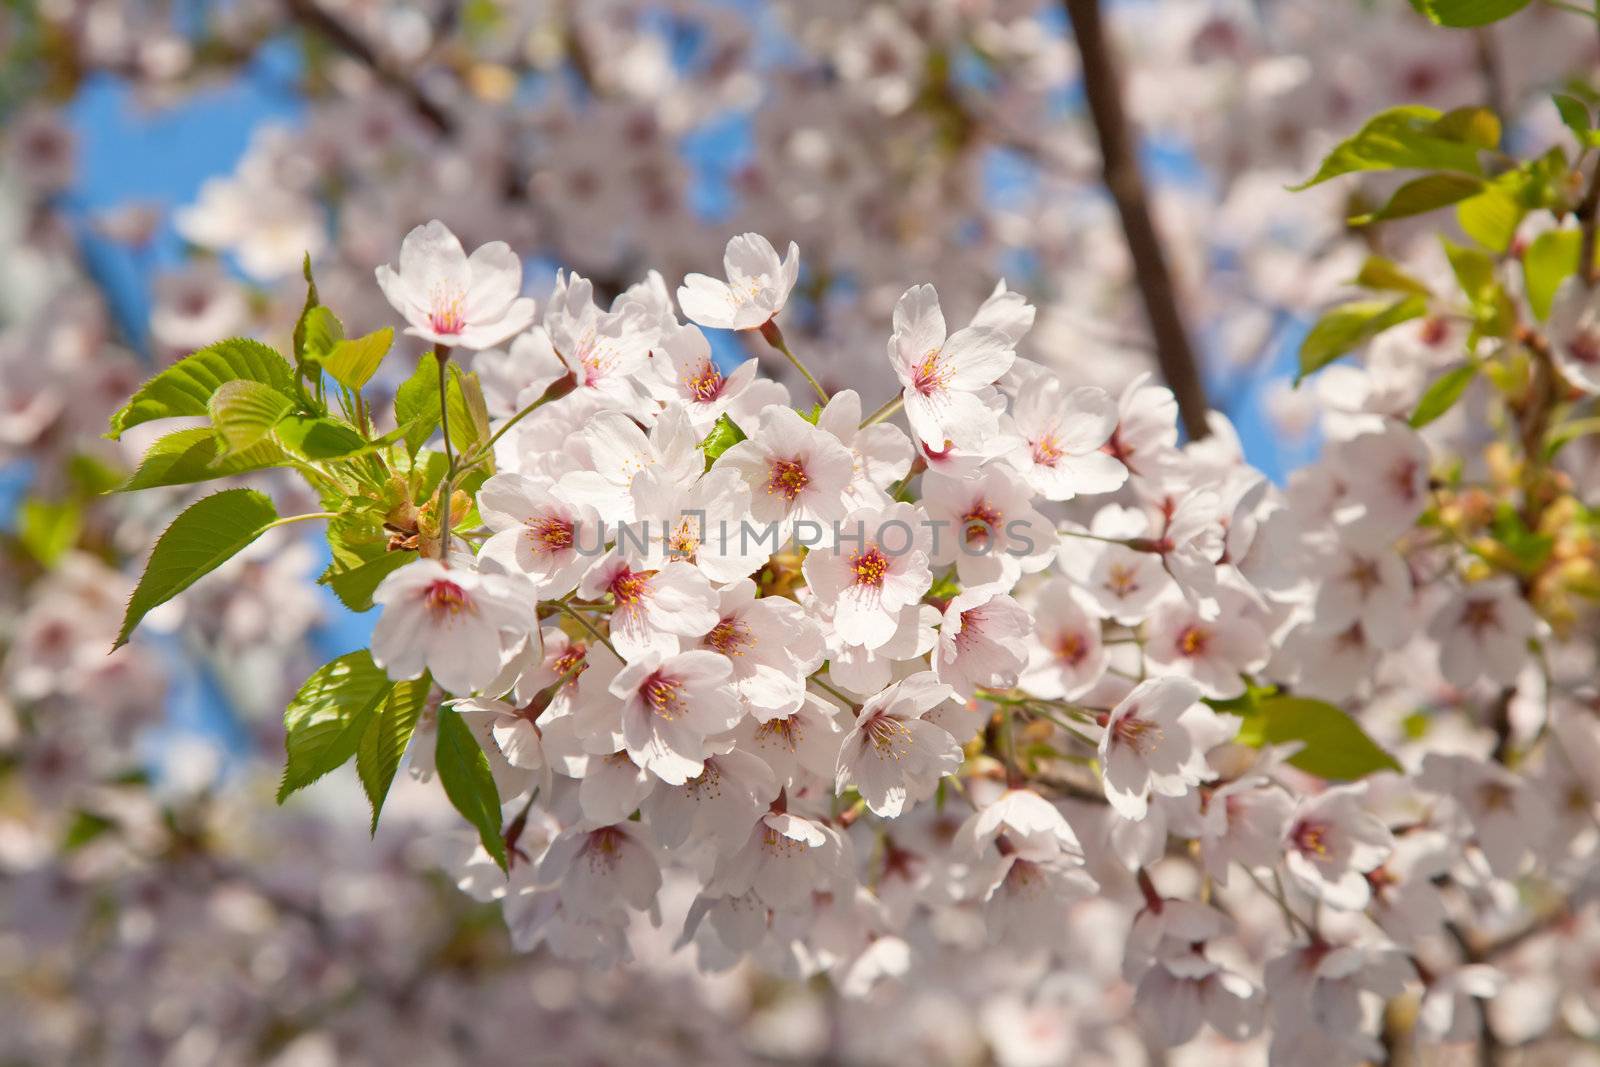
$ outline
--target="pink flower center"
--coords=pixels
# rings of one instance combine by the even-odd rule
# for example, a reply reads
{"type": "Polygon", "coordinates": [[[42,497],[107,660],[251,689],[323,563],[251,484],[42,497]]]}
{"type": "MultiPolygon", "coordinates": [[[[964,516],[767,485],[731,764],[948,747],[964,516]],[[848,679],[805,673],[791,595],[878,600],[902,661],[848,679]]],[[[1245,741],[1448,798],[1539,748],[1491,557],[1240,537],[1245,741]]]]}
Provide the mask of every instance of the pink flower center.
{"type": "Polygon", "coordinates": [[[1175,645],[1178,652],[1187,657],[1199,656],[1204,654],[1210,642],[1212,635],[1210,629],[1197,625],[1189,625],[1179,632],[1175,645]]]}
{"type": "Polygon", "coordinates": [[[648,677],[641,688],[641,693],[651,713],[667,721],[673,721],[681,715],[683,710],[681,696],[682,683],[657,671],[648,677]]]}
{"type": "Polygon", "coordinates": [[[466,326],[462,308],[463,298],[459,295],[435,303],[429,318],[430,327],[433,332],[444,335],[455,335],[461,333],[466,326]]]}
{"type": "Polygon", "coordinates": [[[424,602],[434,616],[453,617],[465,611],[470,611],[472,606],[471,601],[461,586],[447,579],[438,579],[429,585],[424,596],[424,602]]]}
{"type": "Polygon", "coordinates": [[[733,656],[742,655],[745,648],[756,644],[755,638],[748,628],[736,618],[730,616],[719,621],[706,637],[706,645],[724,656],[733,656]]]}
{"type": "Polygon", "coordinates": [[[783,496],[788,501],[793,502],[809,484],[810,479],[803,463],[798,459],[774,459],[770,467],[766,492],[783,496]]]}
{"type": "Polygon", "coordinates": [[[618,604],[636,604],[642,600],[649,584],[649,579],[652,572],[635,572],[624,568],[611,582],[610,591],[618,604]]]}
{"type": "Polygon", "coordinates": [[[1156,722],[1139,718],[1136,713],[1129,713],[1117,721],[1112,728],[1113,741],[1127,746],[1137,753],[1144,754],[1152,749],[1162,736],[1162,730],[1156,722]]]}
{"type": "Polygon", "coordinates": [[[943,390],[948,373],[940,360],[942,349],[932,349],[927,352],[914,370],[912,376],[912,388],[921,395],[928,396],[943,390]]]}
{"type": "Polygon", "coordinates": [[[1042,436],[1033,443],[1032,450],[1033,459],[1037,464],[1047,467],[1053,468],[1064,453],[1053,433],[1042,436]]]}
{"type": "Polygon", "coordinates": [[[1293,843],[1298,851],[1319,856],[1326,856],[1329,852],[1329,828],[1326,824],[1310,821],[1303,821],[1296,826],[1292,834],[1293,843]]]}
{"type": "Polygon", "coordinates": [[[1082,662],[1087,652],[1086,643],[1080,634],[1074,631],[1061,633],[1055,642],[1054,651],[1057,659],[1067,664],[1075,666],[1082,662]]]}
{"type": "Polygon", "coordinates": [[[574,525],[569,521],[552,515],[529,522],[530,537],[547,552],[556,552],[572,547],[574,539],[574,525]]]}
{"type": "Polygon", "coordinates": [[[711,362],[707,361],[700,369],[697,375],[690,379],[687,384],[688,392],[693,399],[702,403],[708,403],[718,398],[723,390],[724,378],[711,362]]]}
{"type": "Polygon", "coordinates": [[[973,504],[962,517],[964,525],[964,537],[967,544],[985,544],[1000,531],[1002,517],[1000,513],[986,502],[981,500],[973,504]]]}
{"type": "Polygon", "coordinates": [[[881,758],[900,760],[908,754],[911,748],[911,732],[901,720],[885,715],[874,715],[863,725],[864,742],[875,748],[881,758]]]}

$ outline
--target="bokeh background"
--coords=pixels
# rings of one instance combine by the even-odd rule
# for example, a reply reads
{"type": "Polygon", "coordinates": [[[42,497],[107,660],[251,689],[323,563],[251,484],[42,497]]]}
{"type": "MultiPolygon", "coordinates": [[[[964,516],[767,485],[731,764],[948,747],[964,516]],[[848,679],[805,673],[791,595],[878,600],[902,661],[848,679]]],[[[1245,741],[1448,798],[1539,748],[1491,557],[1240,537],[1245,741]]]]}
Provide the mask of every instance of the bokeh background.
{"type": "MultiPolygon", "coordinates": [[[[186,493],[113,494],[151,438],[101,439],[107,416],[143,376],[213,339],[242,334],[284,343],[303,299],[302,256],[353,334],[394,322],[371,277],[414,224],[440,217],[470,246],[503,238],[525,255],[528,293],[542,299],[563,266],[612,293],[656,269],[673,288],[688,270],[716,272],[727,237],[750,229],[802,248],[802,279],[784,328],[828,386],[856,388],[870,407],[892,394],[884,348],[893,301],[910,285],[931,280],[957,323],[1003,278],[1040,307],[1021,354],[1112,390],[1155,366],[1153,345],[1085,106],[1078,53],[1060,6],[1034,0],[424,0],[12,0],[0,5],[0,935],[0,1063],[911,1062],[1034,1064],[1140,1062],[1112,1026],[1129,1008],[1114,979],[1116,946],[1086,946],[1084,986],[1030,991],[1031,976],[971,958],[847,1001],[822,982],[785,981],[753,968],[701,976],[662,924],[632,964],[604,972],[512,946],[497,913],[449,885],[434,862],[467,846],[431,782],[399,786],[374,841],[353,775],[339,774],[275,807],[283,702],[318,663],[365,644],[371,618],[347,612],[316,580],[328,559],[315,534],[284,529],[159,611],[132,646],[106,656],[140,558],[186,493]]],[[[1542,4],[1485,32],[1431,28],[1402,0],[1116,0],[1105,7],[1148,195],[1216,420],[1213,435],[1280,482],[1316,451],[1318,406],[1340,406],[1338,376],[1298,394],[1289,387],[1298,338],[1374,250],[1446,266],[1403,225],[1376,235],[1346,227],[1350,187],[1288,192],[1329,145],[1381,106],[1492,104],[1506,116],[1512,144],[1542,144],[1560,127],[1546,91],[1596,60],[1596,42],[1542,4]]],[[[760,353],[723,333],[712,340],[726,363],[760,353]]],[[[407,338],[385,366],[392,384],[415,363],[407,338]]]]}

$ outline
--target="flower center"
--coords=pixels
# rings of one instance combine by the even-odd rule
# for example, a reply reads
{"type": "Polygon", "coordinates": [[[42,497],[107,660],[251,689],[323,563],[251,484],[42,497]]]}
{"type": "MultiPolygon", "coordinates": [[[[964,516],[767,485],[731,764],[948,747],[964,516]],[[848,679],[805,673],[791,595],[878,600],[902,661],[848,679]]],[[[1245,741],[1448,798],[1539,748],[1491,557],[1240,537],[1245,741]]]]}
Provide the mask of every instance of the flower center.
{"type": "Polygon", "coordinates": [[[457,584],[447,579],[439,579],[430,584],[425,593],[424,599],[427,607],[436,616],[453,617],[472,608],[471,601],[463,589],[457,584]]]}
{"type": "Polygon", "coordinates": [[[572,547],[574,539],[574,528],[571,522],[555,516],[551,516],[528,522],[530,537],[547,552],[556,552],[572,547]]]}
{"type": "Polygon", "coordinates": [[[1196,625],[1191,625],[1186,627],[1179,633],[1176,644],[1177,650],[1183,655],[1192,657],[1204,654],[1211,638],[1211,632],[1206,628],[1196,625]]]}
{"type": "Polygon", "coordinates": [[[642,600],[649,585],[651,571],[635,572],[624,568],[613,580],[610,586],[610,591],[618,604],[636,604],[642,600]]]}
{"type": "Polygon", "coordinates": [[[1580,331],[1569,343],[1568,348],[1570,354],[1575,361],[1588,365],[1600,364],[1600,335],[1593,331],[1580,331]]]}
{"type": "Polygon", "coordinates": [[[755,645],[756,639],[747,627],[735,617],[728,617],[721,620],[710,632],[705,639],[707,645],[722,655],[729,656],[743,655],[744,648],[755,645]]]}
{"type": "Polygon", "coordinates": [[[1498,626],[1497,604],[1491,599],[1474,599],[1467,602],[1462,611],[1462,624],[1473,632],[1475,636],[1481,637],[1485,630],[1493,629],[1498,626]]]}
{"type": "Polygon", "coordinates": [[[855,578],[855,584],[859,586],[880,586],[889,569],[889,561],[881,551],[875,546],[866,552],[853,555],[851,559],[851,565],[855,578]]]}
{"type": "Polygon", "coordinates": [[[1083,659],[1087,651],[1086,645],[1079,633],[1075,632],[1065,632],[1059,636],[1054,649],[1056,657],[1060,660],[1074,666],[1078,665],[1083,659]]]}
{"type": "Polygon", "coordinates": [[[1063,452],[1054,434],[1048,434],[1041,437],[1033,443],[1032,452],[1034,461],[1040,465],[1053,468],[1061,457],[1063,452]]]}
{"type": "Polygon", "coordinates": [[[1299,851],[1325,857],[1329,853],[1328,826],[1314,822],[1302,822],[1296,826],[1291,839],[1299,851]]]}
{"type": "Polygon", "coordinates": [[[902,759],[909,753],[911,746],[911,732],[901,720],[885,715],[875,715],[864,726],[864,739],[876,749],[880,758],[896,760],[902,759]]]}
{"type": "Polygon", "coordinates": [[[688,392],[693,399],[702,403],[708,403],[720,397],[724,382],[723,376],[709,360],[704,363],[695,377],[691,378],[687,384],[688,392]]]}
{"type": "Polygon", "coordinates": [[[445,297],[436,297],[429,318],[430,327],[433,332],[444,335],[453,335],[461,333],[465,326],[463,311],[463,295],[455,294],[445,297]]]}
{"type": "Polygon", "coordinates": [[[962,517],[964,525],[964,537],[967,544],[985,544],[999,532],[1002,517],[999,512],[984,501],[978,501],[962,517]]]}
{"type": "Polygon", "coordinates": [[[1345,578],[1355,585],[1364,597],[1381,584],[1381,580],[1377,563],[1375,560],[1364,557],[1355,557],[1345,578]]]}
{"type": "Polygon", "coordinates": [[[1113,740],[1132,748],[1136,753],[1143,754],[1151,750],[1162,736],[1162,730],[1158,724],[1150,720],[1141,719],[1135,714],[1130,713],[1118,721],[1113,727],[1113,740]]]}
{"type": "Polygon", "coordinates": [[[1114,563],[1108,569],[1106,587],[1119,598],[1125,598],[1138,590],[1139,584],[1137,580],[1135,568],[1123,563],[1114,563]]]}
{"type": "Polygon", "coordinates": [[[925,353],[922,359],[913,372],[912,379],[913,389],[923,396],[928,396],[943,389],[947,374],[940,360],[942,349],[935,348],[925,353]]]}
{"type": "Polygon", "coordinates": [[[797,459],[776,459],[771,462],[767,487],[767,493],[782,495],[786,500],[793,502],[809,483],[810,479],[803,463],[797,459]]]}
{"type": "Polygon", "coordinates": [[[643,684],[641,692],[652,714],[668,721],[676,720],[683,712],[681,695],[682,683],[658,672],[649,676],[643,684]]]}

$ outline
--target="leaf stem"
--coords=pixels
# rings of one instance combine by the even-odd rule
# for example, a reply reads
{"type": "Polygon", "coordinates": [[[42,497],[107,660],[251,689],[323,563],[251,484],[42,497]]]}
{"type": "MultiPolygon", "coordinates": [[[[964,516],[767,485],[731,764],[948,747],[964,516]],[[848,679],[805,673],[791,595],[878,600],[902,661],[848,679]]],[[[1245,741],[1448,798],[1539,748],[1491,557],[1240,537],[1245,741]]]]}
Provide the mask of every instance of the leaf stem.
{"type": "Polygon", "coordinates": [[[339,517],[337,513],[324,511],[281,517],[266,525],[263,530],[276,528],[298,522],[322,519],[334,519],[339,517]]]}
{"type": "Polygon", "coordinates": [[[774,320],[770,320],[760,327],[760,333],[774,348],[781,352],[810,385],[823,404],[827,404],[830,398],[827,392],[800,359],[795,356],[789,348],[781,331],[774,320]]]}

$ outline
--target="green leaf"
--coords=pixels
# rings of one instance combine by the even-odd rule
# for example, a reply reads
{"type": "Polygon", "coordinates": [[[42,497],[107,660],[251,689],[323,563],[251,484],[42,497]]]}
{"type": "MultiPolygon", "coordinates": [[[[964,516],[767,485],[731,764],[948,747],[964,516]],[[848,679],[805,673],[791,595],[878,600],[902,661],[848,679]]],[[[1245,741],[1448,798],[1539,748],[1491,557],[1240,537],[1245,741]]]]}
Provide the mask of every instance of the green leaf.
{"type": "Polygon", "coordinates": [[[1439,169],[1481,175],[1477,144],[1460,141],[1464,129],[1480,137],[1482,129],[1471,130],[1471,124],[1456,120],[1441,130],[1435,127],[1443,117],[1436,109],[1418,106],[1404,106],[1386,110],[1373,117],[1357,133],[1333,148],[1312,178],[1291,189],[1303,189],[1348,173],[1397,169],[1439,169]]]}
{"type": "Polygon", "coordinates": [[[394,405],[396,426],[408,428],[405,435],[408,451],[413,457],[432,435],[440,420],[441,408],[436,357],[424,353],[412,375],[397,388],[394,405]]]}
{"type": "Polygon", "coordinates": [[[257,341],[237,338],[218,342],[180,360],[145,382],[134,394],[127,404],[112,416],[108,436],[114,439],[133,426],[157,419],[181,416],[206,416],[211,396],[226,382],[240,380],[258,382],[284,393],[292,393],[294,388],[293,372],[288,362],[273,349],[257,341]]]}
{"type": "Polygon", "coordinates": [[[1376,222],[1418,215],[1480,194],[1486,188],[1480,179],[1467,175],[1451,173],[1434,173],[1410,181],[1398,188],[1385,205],[1376,211],[1352,217],[1347,221],[1352,225],[1366,225],[1376,222]]]}
{"type": "Polygon", "coordinates": [[[699,446],[705,455],[705,466],[708,471],[718,458],[734,445],[747,439],[746,433],[725,413],[718,417],[711,430],[699,446]]]}
{"type": "Polygon", "coordinates": [[[1443,239],[1442,243],[1456,279],[1463,292],[1475,306],[1483,302],[1491,291],[1497,287],[1494,260],[1483,251],[1455,244],[1447,239],[1443,239]]]}
{"type": "Polygon", "coordinates": [[[1444,114],[1432,125],[1430,132],[1435,135],[1480,149],[1493,150],[1499,147],[1502,129],[1499,117],[1490,108],[1469,106],[1454,109],[1444,114]]]}
{"type": "Polygon", "coordinates": [[[1406,273],[1390,260],[1377,256],[1368,256],[1352,284],[1373,290],[1412,293],[1429,297],[1432,291],[1422,282],[1406,273]]]}
{"type": "Polygon", "coordinates": [[[302,272],[307,285],[306,299],[292,335],[292,350],[298,363],[305,348],[305,340],[308,328],[307,319],[313,309],[320,305],[320,300],[313,273],[309,252],[305,252],[303,259],[302,272]]]}
{"type": "Polygon", "coordinates": [[[394,329],[386,327],[357,339],[337,341],[321,359],[322,366],[336,381],[352,390],[359,391],[372,377],[392,345],[394,329]]]}
{"type": "Polygon", "coordinates": [[[380,582],[389,574],[417,558],[417,551],[407,550],[388,552],[354,567],[335,571],[333,565],[319,578],[319,582],[329,586],[344,606],[355,612],[365,612],[373,607],[372,596],[380,582]]]}
{"type": "Polygon", "coordinates": [[[503,870],[507,870],[507,859],[501,824],[500,809],[501,801],[488,761],[475,736],[456,712],[448,706],[440,706],[437,718],[436,766],[441,784],[452,804],[478,831],[482,844],[503,870]]]}
{"type": "Polygon", "coordinates": [[[1447,27],[1466,28],[1482,26],[1504,19],[1526,7],[1531,0],[1413,0],[1413,6],[1436,24],[1447,27]]]}
{"type": "Polygon", "coordinates": [[[73,814],[62,839],[60,847],[63,852],[73,852],[85,846],[108,832],[117,828],[117,823],[96,813],[84,810],[77,810],[73,814]]]}
{"type": "Polygon", "coordinates": [[[114,491],[128,476],[128,472],[119,466],[115,466],[88,452],[76,452],[70,458],[67,465],[68,476],[75,489],[84,496],[95,496],[114,491]]]}
{"type": "Polygon", "coordinates": [[[374,664],[370,652],[364,649],[338,658],[318,669],[304,683],[286,708],[284,719],[286,734],[286,762],[276,799],[281,805],[288,797],[351,759],[379,708],[388,700],[395,684],[374,664]]]}
{"type": "Polygon", "coordinates": [[[477,374],[463,372],[456,363],[450,363],[447,389],[448,417],[450,441],[458,456],[463,455],[489,436],[489,422],[486,403],[477,374]]]}
{"type": "Polygon", "coordinates": [[[311,460],[321,460],[341,458],[366,449],[369,443],[351,426],[334,418],[323,416],[290,415],[277,424],[276,430],[279,438],[287,448],[311,460]]]}
{"type": "Polygon", "coordinates": [[[166,602],[250,544],[278,518],[271,499],[259,492],[241,488],[221,491],[197,501],[175,519],[157,541],[145,569],[129,601],[114,650],[126,643],[134,628],[149,611],[166,602]]]}
{"type": "Polygon", "coordinates": [[[1497,180],[1477,195],[1459,202],[1456,208],[1457,221],[1463,230],[1481,245],[1497,253],[1504,253],[1508,249],[1526,210],[1520,199],[1520,194],[1525,181],[1523,175],[1513,175],[1514,181],[1497,180]]]}
{"type": "Polygon", "coordinates": [[[1561,282],[1577,271],[1581,249],[1581,232],[1575,229],[1547,231],[1541,234],[1530,243],[1522,258],[1526,297],[1535,316],[1541,322],[1547,319],[1556,292],[1561,282]]]}
{"type": "Polygon", "coordinates": [[[1366,734],[1355,720],[1338,708],[1325,702],[1301,697],[1275,696],[1260,701],[1256,712],[1245,717],[1238,736],[1239,743],[1255,746],[1302,742],[1304,747],[1287,761],[1305,772],[1330,780],[1354,780],[1381,770],[1401,770],[1399,763],[1366,734]]]}
{"type": "Polygon", "coordinates": [[[244,452],[269,439],[274,427],[295,405],[292,398],[258,382],[238,380],[225,383],[212,395],[208,407],[214,431],[222,445],[221,456],[225,457],[244,452]]]}
{"type": "Polygon", "coordinates": [[[1575,136],[1580,146],[1592,147],[1596,141],[1589,106],[1574,95],[1557,93],[1553,95],[1552,99],[1562,121],[1575,136]]]}
{"type": "Polygon", "coordinates": [[[45,568],[53,567],[65,553],[77,543],[82,523],[82,508],[77,502],[70,500],[52,501],[30,498],[22,503],[18,517],[17,536],[23,547],[45,568]]]}
{"type": "Polygon", "coordinates": [[[274,441],[265,441],[244,451],[222,458],[218,457],[219,441],[210,427],[197,427],[173,432],[158,439],[149,449],[134,474],[113,491],[124,492],[162,486],[189,484],[284,465],[289,459],[274,441]]]}
{"type": "Polygon", "coordinates": [[[1445,414],[1459,399],[1478,373],[1479,366],[1474,362],[1454,368],[1434,380],[1421,398],[1409,421],[1412,427],[1421,428],[1445,414]]]}
{"type": "Polygon", "coordinates": [[[327,307],[319,305],[306,310],[302,319],[303,334],[299,351],[303,360],[318,362],[324,361],[344,339],[344,328],[337,316],[327,307]]]}
{"type": "Polygon", "coordinates": [[[1403,322],[1420,317],[1427,312],[1427,302],[1421,295],[1411,295],[1392,301],[1360,301],[1339,306],[1329,311],[1311,328],[1300,348],[1298,381],[1335,359],[1362,345],[1383,331],[1403,322]]]}
{"type": "Polygon", "coordinates": [[[420,678],[396,683],[378,713],[371,718],[360,740],[356,753],[357,770],[372,811],[370,832],[375,834],[382,808],[396,772],[410,741],[421,712],[425,706],[432,687],[431,677],[425,672],[420,678]]]}

